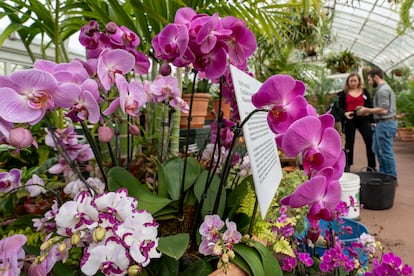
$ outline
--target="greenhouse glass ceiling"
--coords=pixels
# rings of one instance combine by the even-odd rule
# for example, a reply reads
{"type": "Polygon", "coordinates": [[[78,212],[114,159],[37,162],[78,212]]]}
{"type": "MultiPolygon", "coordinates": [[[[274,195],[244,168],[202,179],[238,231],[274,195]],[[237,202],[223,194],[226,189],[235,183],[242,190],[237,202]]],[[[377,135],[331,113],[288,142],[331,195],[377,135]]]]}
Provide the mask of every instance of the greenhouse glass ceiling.
{"type": "Polygon", "coordinates": [[[325,5],[327,11],[333,15],[332,29],[334,41],[326,48],[324,54],[331,52],[336,52],[348,49],[362,59],[378,66],[382,69],[387,72],[395,68],[406,66],[414,70],[414,32],[408,29],[404,35],[399,36],[397,32],[397,26],[400,19],[398,6],[385,0],[356,0],[352,1],[342,0],[329,0],[325,5]]]}

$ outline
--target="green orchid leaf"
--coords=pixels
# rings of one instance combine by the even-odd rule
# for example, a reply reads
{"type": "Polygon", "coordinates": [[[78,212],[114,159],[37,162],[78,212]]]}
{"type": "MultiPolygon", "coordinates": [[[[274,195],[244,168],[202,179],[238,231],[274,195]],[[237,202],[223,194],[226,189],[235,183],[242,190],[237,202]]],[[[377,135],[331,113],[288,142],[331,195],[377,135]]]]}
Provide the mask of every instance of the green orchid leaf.
{"type": "Polygon", "coordinates": [[[152,193],[148,190],[146,186],[142,185],[130,172],[125,169],[117,166],[110,169],[108,173],[108,187],[110,191],[115,191],[121,188],[127,188],[129,196],[132,196],[138,199],[138,209],[144,209],[152,214],[156,213],[168,205],[171,201],[170,199],[164,198],[152,193]]]}
{"type": "Polygon", "coordinates": [[[171,236],[161,237],[160,237],[158,242],[158,246],[157,249],[164,254],[178,260],[184,253],[186,249],[189,242],[189,234],[187,233],[182,233],[171,236]]]}
{"type": "Polygon", "coordinates": [[[199,259],[193,263],[187,268],[182,272],[181,271],[180,276],[185,276],[204,275],[208,275],[214,271],[213,267],[210,263],[203,259],[199,259]]]}
{"type": "Polygon", "coordinates": [[[254,275],[253,274],[252,271],[249,266],[248,264],[243,258],[236,254],[234,258],[230,261],[233,262],[235,264],[250,276],[254,275]]]}
{"type": "Polygon", "coordinates": [[[254,182],[253,181],[252,176],[250,176],[246,178],[238,185],[232,190],[227,199],[226,206],[227,204],[226,208],[229,210],[229,214],[227,216],[227,217],[232,218],[240,206],[240,204],[243,199],[247,193],[249,184],[254,182]]]}
{"type": "Polygon", "coordinates": [[[280,267],[280,265],[276,258],[275,258],[270,250],[261,243],[256,241],[252,241],[253,245],[257,250],[259,253],[261,257],[264,268],[265,275],[283,276],[283,272],[280,267]]]}
{"type": "MultiPolygon", "coordinates": [[[[168,160],[158,169],[159,181],[159,188],[160,190],[162,185],[166,185],[168,188],[168,193],[172,200],[178,200],[180,196],[182,181],[184,166],[184,161],[182,158],[176,157],[168,160]]],[[[201,168],[197,161],[193,158],[188,158],[187,160],[185,177],[184,190],[188,190],[194,183],[197,178],[201,172],[201,168]]]]}
{"type": "Polygon", "coordinates": [[[220,178],[218,176],[214,176],[209,188],[208,188],[205,200],[204,199],[202,210],[202,217],[203,217],[208,214],[212,214],[214,211],[214,207],[216,200],[217,197],[219,197],[219,204],[218,209],[215,213],[222,217],[225,208],[226,202],[226,190],[224,189],[221,190],[221,194],[219,195],[220,178]]]}
{"type": "Polygon", "coordinates": [[[165,256],[161,258],[160,269],[157,275],[164,276],[177,275],[177,274],[179,270],[179,264],[178,260],[175,259],[167,256],[165,256]]]}
{"type": "Polygon", "coordinates": [[[235,243],[234,248],[235,253],[239,255],[248,265],[252,273],[252,275],[269,275],[269,274],[265,274],[264,267],[261,257],[258,251],[254,247],[250,247],[244,244],[236,244],[235,243]]]}

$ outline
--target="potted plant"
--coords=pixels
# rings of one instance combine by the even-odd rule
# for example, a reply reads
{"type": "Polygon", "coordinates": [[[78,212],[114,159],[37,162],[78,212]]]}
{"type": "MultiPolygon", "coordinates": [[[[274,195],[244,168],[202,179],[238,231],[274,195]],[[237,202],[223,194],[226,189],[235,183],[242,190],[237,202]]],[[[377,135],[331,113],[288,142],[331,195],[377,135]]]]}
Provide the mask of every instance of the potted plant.
{"type": "MultiPolygon", "coordinates": [[[[187,71],[184,76],[183,81],[183,87],[182,89],[183,93],[182,97],[190,106],[192,103],[192,111],[191,115],[190,128],[201,128],[205,125],[205,121],[208,114],[208,111],[211,100],[211,81],[207,79],[195,79],[191,81],[187,71]],[[193,81],[195,81],[194,88],[193,87],[193,81]]],[[[180,128],[187,128],[188,124],[189,114],[181,113],[180,128]]]]}
{"type": "MultiPolygon", "coordinates": [[[[217,268],[226,272],[235,264],[249,275],[282,275],[283,271],[313,273],[313,269],[325,272],[341,272],[345,267],[333,267],[325,264],[333,259],[324,255],[321,264],[315,263],[308,253],[297,251],[292,229],[295,218],[285,216],[288,210],[294,214],[302,207],[315,225],[321,217],[331,220],[339,219],[334,208],[347,209],[340,205],[338,179],[343,170],[344,158],[330,114],[316,116],[304,98],[305,85],[285,74],[272,76],[254,96],[252,102],[260,112],[268,111],[270,127],[278,135],[277,143],[288,156],[302,155],[306,179],[291,194],[287,194],[277,203],[279,210],[268,233],[276,235],[281,242],[278,246],[281,251],[280,259],[273,256],[273,248],[256,241],[240,228],[250,217],[235,215],[241,204],[241,199],[246,198],[249,166],[248,157],[238,162],[233,148],[240,139],[243,122],[225,122],[224,127],[212,128],[211,144],[199,159],[169,155],[168,160],[162,160],[151,152],[144,154],[151,140],[139,118],[153,105],[186,107],[179,96],[177,80],[162,76],[150,82],[140,82],[139,78],[132,77],[142,66],[146,56],[133,51],[137,46],[136,34],[112,22],[108,23],[109,32],[102,31],[96,22],[91,22],[80,31],[86,45],[91,46],[91,40],[97,39],[96,48],[88,48],[88,55],[97,54],[90,62],[76,60],[68,63],[58,63],[45,60],[36,61],[33,69],[17,71],[2,79],[0,110],[1,151],[3,156],[19,155],[18,161],[24,162],[26,151],[38,152],[36,167],[25,168],[12,162],[3,162],[0,174],[1,227],[5,237],[0,240],[2,252],[1,271],[11,275],[46,275],[50,273],[58,275],[82,274],[89,275],[169,275],[173,272],[180,275],[207,275],[217,268]],[[117,144],[108,148],[114,151],[108,159],[103,159],[96,138],[103,144],[119,139],[117,127],[122,125],[128,128],[128,154],[125,161],[119,157],[117,144]],[[56,200],[40,215],[18,213],[15,208],[31,201],[41,206],[46,193],[56,200]],[[267,93],[270,87],[279,87],[281,93],[267,93]],[[75,132],[75,127],[82,129],[82,135],[75,132]]],[[[209,55],[225,56],[222,66],[198,67],[210,79],[222,78],[227,62],[236,63],[241,61],[226,51],[231,47],[222,47],[209,55]]],[[[200,21],[216,22],[218,15],[208,16],[185,8],[178,11],[177,19],[187,18],[192,28],[180,28],[189,35],[200,29],[200,21]]],[[[240,38],[239,47],[255,38],[239,18],[229,17],[227,27],[235,27],[239,32],[231,41],[240,38]]],[[[410,267],[401,265],[391,267],[392,271],[408,274],[410,267]]],[[[154,43],[155,53],[159,54],[157,46],[168,44],[167,50],[173,48],[170,43],[154,43]]],[[[255,51],[253,47],[245,50],[245,60],[255,51]]],[[[234,34],[227,29],[218,29],[225,34],[234,34]]],[[[196,52],[195,58],[206,58],[203,54],[196,52]]],[[[335,243],[335,252],[342,248],[340,243],[335,243]]],[[[191,51],[185,44],[182,52],[191,51]]],[[[205,24],[220,28],[221,24],[205,24]]],[[[359,267],[353,266],[349,270],[353,272],[359,267]]]]}
{"type": "Polygon", "coordinates": [[[330,69],[333,74],[336,73],[346,73],[352,71],[357,71],[360,65],[360,58],[353,54],[350,50],[347,49],[338,53],[331,53],[327,55],[324,59],[327,68],[330,69]]]}
{"type": "Polygon", "coordinates": [[[397,95],[396,100],[398,115],[397,114],[398,124],[398,131],[397,129],[398,137],[403,141],[414,141],[414,133],[413,129],[414,125],[414,91],[413,93],[414,84],[412,80],[408,85],[407,89],[399,92],[397,95]]]}

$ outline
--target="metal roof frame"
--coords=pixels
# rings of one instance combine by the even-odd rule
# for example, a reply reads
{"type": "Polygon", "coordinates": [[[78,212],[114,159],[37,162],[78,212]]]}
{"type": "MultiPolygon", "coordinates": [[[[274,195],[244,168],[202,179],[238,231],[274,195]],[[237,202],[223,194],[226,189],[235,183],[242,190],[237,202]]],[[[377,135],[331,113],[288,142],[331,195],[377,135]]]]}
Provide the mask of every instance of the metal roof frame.
{"type": "Polygon", "coordinates": [[[333,52],[338,52],[347,49],[362,59],[375,65],[387,72],[400,67],[407,67],[414,71],[414,31],[409,29],[403,35],[399,35],[397,31],[398,23],[400,19],[399,11],[399,7],[391,1],[383,0],[328,0],[325,5],[326,10],[331,13],[332,17],[331,29],[333,36],[333,42],[324,49],[324,55],[333,52]]]}

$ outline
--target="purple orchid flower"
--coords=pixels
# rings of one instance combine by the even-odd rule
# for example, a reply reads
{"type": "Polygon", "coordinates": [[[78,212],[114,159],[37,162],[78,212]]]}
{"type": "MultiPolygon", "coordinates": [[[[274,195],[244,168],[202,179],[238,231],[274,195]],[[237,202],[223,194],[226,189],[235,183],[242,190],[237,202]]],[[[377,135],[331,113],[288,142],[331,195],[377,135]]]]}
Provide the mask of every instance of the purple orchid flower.
{"type": "Polygon", "coordinates": [[[327,220],[332,220],[335,209],[340,200],[341,194],[341,187],[338,180],[334,180],[330,181],[330,179],[323,175],[317,175],[300,185],[292,194],[282,198],[281,203],[289,206],[293,208],[298,208],[306,205],[310,206],[309,214],[327,220]]]}
{"type": "Polygon", "coordinates": [[[307,116],[298,120],[291,125],[285,133],[281,142],[281,149],[287,156],[295,156],[302,151],[303,155],[303,163],[305,171],[310,175],[311,175],[325,167],[332,166],[337,163],[339,157],[341,152],[341,143],[339,135],[333,127],[329,127],[323,117],[307,116]]]}
{"type": "Polygon", "coordinates": [[[174,20],[174,23],[181,25],[185,25],[189,26],[194,16],[198,15],[197,14],[192,8],[188,7],[185,7],[178,9],[176,12],[174,20]]]}
{"type": "Polygon", "coordinates": [[[159,75],[153,82],[150,87],[150,90],[153,96],[153,100],[156,102],[160,102],[164,101],[169,98],[181,97],[181,92],[180,92],[177,79],[171,76],[163,76],[159,75]]]}
{"type": "Polygon", "coordinates": [[[25,235],[17,234],[0,240],[0,254],[1,258],[0,267],[1,275],[5,276],[9,276],[20,275],[21,268],[23,267],[23,262],[18,259],[24,259],[25,253],[23,249],[23,245],[25,244],[27,239],[25,235]]]}
{"type": "Polygon", "coordinates": [[[2,98],[0,102],[0,117],[7,121],[15,123],[23,123],[27,122],[31,124],[36,124],[42,119],[48,109],[52,109],[56,106],[53,97],[58,87],[57,81],[50,73],[37,69],[28,69],[26,70],[16,71],[9,76],[8,80],[4,79],[0,80],[0,94],[2,98]]]}
{"type": "Polygon", "coordinates": [[[231,16],[226,16],[221,20],[222,22],[223,28],[231,30],[231,35],[229,36],[228,47],[228,53],[231,63],[240,68],[246,68],[247,62],[247,58],[253,54],[257,47],[256,39],[253,33],[247,27],[244,21],[235,17],[231,16]]]}
{"type": "Polygon", "coordinates": [[[0,191],[6,193],[20,186],[22,184],[20,183],[21,177],[21,170],[14,168],[7,172],[0,172],[0,191]]]}
{"type": "Polygon", "coordinates": [[[130,49],[129,52],[130,53],[135,57],[134,72],[137,74],[141,74],[143,75],[148,73],[150,66],[151,65],[149,59],[144,53],[140,52],[135,49],[130,49]]]}
{"type": "Polygon", "coordinates": [[[259,90],[252,97],[252,102],[255,107],[260,108],[268,107],[270,110],[267,117],[268,123],[272,131],[278,134],[283,134],[293,122],[307,115],[307,111],[306,107],[307,103],[303,96],[305,91],[305,87],[303,83],[294,79],[288,75],[274,75],[265,81],[259,90]]]}
{"type": "Polygon", "coordinates": [[[168,24],[161,32],[154,37],[152,41],[152,45],[155,50],[155,56],[160,59],[167,60],[174,60],[175,58],[183,56],[188,46],[189,38],[189,34],[188,29],[186,25],[172,24],[168,24]]]}
{"type": "Polygon", "coordinates": [[[108,116],[116,111],[120,107],[123,112],[132,116],[136,116],[139,114],[140,108],[144,106],[146,102],[147,98],[145,90],[143,85],[134,79],[129,83],[127,81],[122,75],[117,75],[116,79],[116,83],[120,96],[120,97],[111,102],[110,106],[102,113],[107,116],[108,116]]]}
{"type": "Polygon", "coordinates": [[[61,90],[71,91],[71,93],[65,93],[68,98],[65,106],[70,105],[70,110],[67,116],[71,118],[74,122],[83,121],[87,119],[92,123],[98,122],[101,116],[100,113],[100,108],[98,102],[96,98],[96,93],[91,93],[87,90],[88,88],[83,89],[83,87],[81,86],[72,85],[68,84],[67,86],[63,86],[61,90]]]}
{"type": "Polygon", "coordinates": [[[96,49],[99,43],[98,42],[100,38],[99,25],[97,22],[92,20],[93,21],[90,21],[88,25],[86,25],[82,26],[80,30],[79,41],[81,45],[85,46],[86,49],[96,49]]]}
{"type": "Polygon", "coordinates": [[[106,26],[106,30],[111,29],[108,36],[110,39],[110,43],[113,47],[114,48],[119,48],[123,49],[128,48],[136,48],[140,43],[140,38],[134,32],[127,28],[128,27],[122,26],[118,27],[114,22],[109,22],[106,26]]]}
{"type": "Polygon", "coordinates": [[[134,56],[130,53],[126,51],[121,49],[117,49],[113,50],[105,49],[101,54],[98,59],[97,68],[97,74],[103,88],[108,91],[115,82],[115,78],[116,74],[125,74],[131,71],[134,66],[135,62],[134,56]]]}

